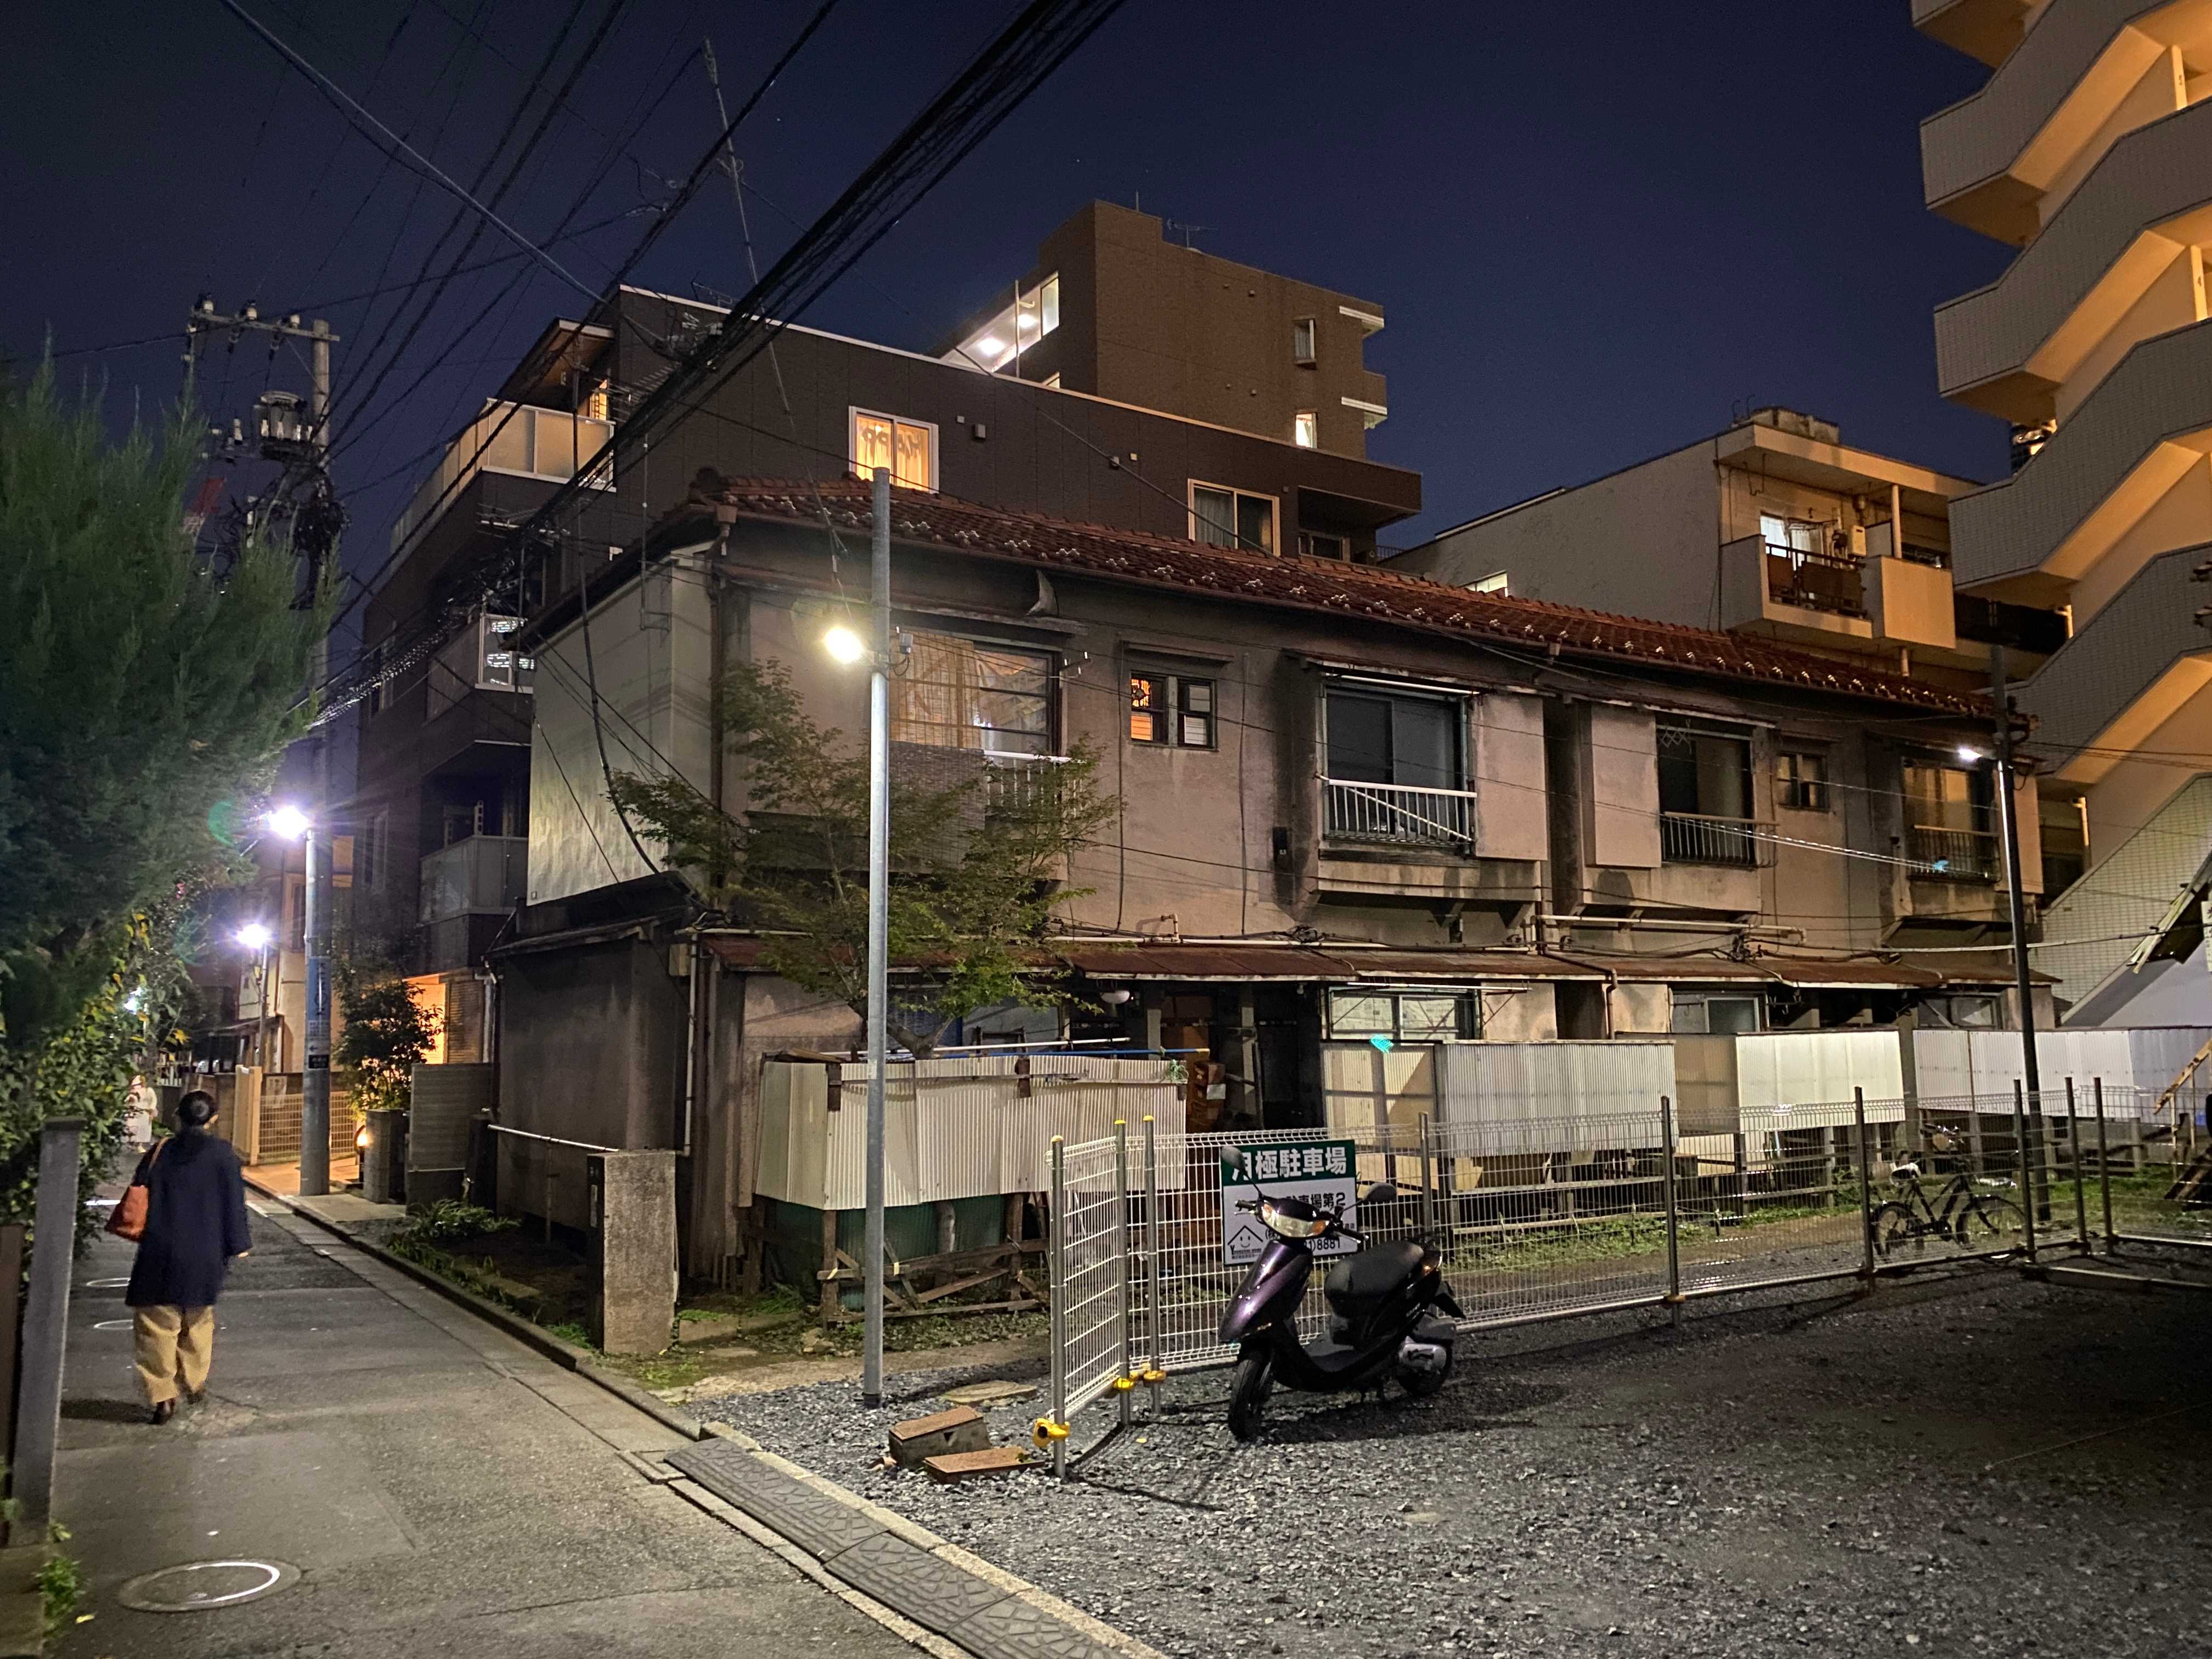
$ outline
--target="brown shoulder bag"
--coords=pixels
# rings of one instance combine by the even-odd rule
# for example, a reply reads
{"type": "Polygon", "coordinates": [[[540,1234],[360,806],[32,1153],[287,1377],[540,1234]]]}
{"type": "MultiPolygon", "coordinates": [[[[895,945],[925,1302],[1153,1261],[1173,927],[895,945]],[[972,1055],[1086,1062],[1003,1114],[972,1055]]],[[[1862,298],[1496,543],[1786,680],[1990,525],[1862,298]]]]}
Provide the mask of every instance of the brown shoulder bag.
{"type": "MultiPolygon", "coordinates": [[[[150,1195],[149,1187],[143,1182],[133,1182],[118,1202],[106,1225],[106,1231],[125,1240],[135,1243],[142,1240],[147,1225],[150,1195]]],[[[149,1175],[167,1142],[166,1139],[153,1148],[147,1167],[149,1175]]]]}

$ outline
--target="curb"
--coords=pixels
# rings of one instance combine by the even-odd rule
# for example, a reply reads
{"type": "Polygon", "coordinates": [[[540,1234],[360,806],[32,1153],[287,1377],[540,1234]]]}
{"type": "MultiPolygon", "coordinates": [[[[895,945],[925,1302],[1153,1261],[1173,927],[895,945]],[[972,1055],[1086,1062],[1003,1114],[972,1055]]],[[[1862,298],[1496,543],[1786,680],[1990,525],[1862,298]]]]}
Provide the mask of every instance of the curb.
{"type": "MultiPolygon", "coordinates": [[[[720,1423],[705,1424],[706,1437],[746,1455],[765,1471],[790,1480],[861,1516],[890,1537],[937,1559],[946,1567],[994,1588],[1096,1649],[1127,1659],[1166,1659],[1159,1650],[1102,1621],[1042,1588],[979,1557],[893,1510],[767,1449],[751,1437],[720,1423]]],[[[773,1510],[763,1515],[733,1500],[730,1492],[706,1487],[696,1473],[676,1461],[670,1466],[684,1471],[683,1495],[751,1535],[763,1534],[778,1541],[780,1553],[805,1564],[804,1570],[833,1589],[848,1588],[817,1551],[775,1526],[773,1510]]],[[[901,1620],[918,1623],[917,1609],[893,1599],[886,1604],[901,1620]]],[[[973,1652],[939,1633],[936,1646],[916,1643],[934,1654],[948,1644],[957,1654],[973,1652]]],[[[689,1450],[667,1455],[670,1459],[690,1459],[695,1455],[689,1450]]],[[[991,1652],[1005,1651],[994,1644],[991,1652]]]]}
{"type": "Polygon", "coordinates": [[[589,1352],[565,1341],[500,1305],[455,1285],[424,1267],[301,1207],[291,1196],[271,1190],[246,1176],[246,1184],[259,1195],[283,1206],[288,1212],[446,1297],[542,1354],[647,1414],[689,1441],[707,1439],[708,1431],[698,1420],[677,1410],[626,1378],[610,1373],[595,1364],[589,1352]]]}

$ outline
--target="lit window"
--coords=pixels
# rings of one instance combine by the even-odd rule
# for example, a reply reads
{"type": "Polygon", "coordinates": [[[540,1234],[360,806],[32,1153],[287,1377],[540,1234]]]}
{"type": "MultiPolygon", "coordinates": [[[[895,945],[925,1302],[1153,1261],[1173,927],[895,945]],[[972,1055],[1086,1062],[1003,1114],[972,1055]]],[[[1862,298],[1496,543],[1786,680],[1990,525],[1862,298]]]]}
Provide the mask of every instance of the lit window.
{"type": "Polygon", "coordinates": [[[877,467],[889,467],[895,483],[904,488],[933,491],[937,487],[937,428],[934,425],[855,408],[852,410],[850,435],[853,471],[857,477],[870,478],[877,467]]]}
{"type": "Polygon", "coordinates": [[[1055,371],[1046,378],[1041,384],[1047,388],[1058,389],[1061,388],[1061,376],[1060,372],[1055,371]]]}
{"type": "Polygon", "coordinates": [[[1060,326],[1060,285],[1056,273],[1045,279],[1041,289],[1041,334],[1051,334],[1060,326]]]}
{"type": "Polygon", "coordinates": [[[1130,696],[1129,738],[1133,742],[1162,746],[1211,749],[1215,743],[1215,689],[1212,680],[1152,672],[1133,672],[1129,678],[1130,696]]]}
{"type": "Polygon", "coordinates": [[[1318,416],[1316,411],[1303,410],[1296,413],[1294,419],[1294,443],[1299,447],[1311,449],[1318,447],[1318,416]]]}
{"type": "Polygon", "coordinates": [[[1316,361],[1316,319],[1302,318],[1295,320],[1293,325],[1293,362],[1302,365],[1313,365],[1316,361]]]}
{"type": "Polygon", "coordinates": [[[945,635],[919,632],[911,635],[911,649],[891,678],[893,740],[994,754],[1044,756],[1051,754],[1052,688],[1056,664],[1046,655],[945,635]]]}
{"type": "Polygon", "coordinates": [[[1778,803],[1784,808],[1804,811],[1825,811],[1830,809],[1830,793],[1825,754],[1784,751],[1777,756],[1778,803]]]}
{"type": "Polygon", "coordinates": [[[1276,500],[1273,496],[1251,494],[1214,486],[1193,483],[1191,489],[1191,538],[1203,544],[1273,555],[1275,550],[1276,500]]]}
{"type": "Polygon", "coordinates": [[[1329,1035],[1334,1039],[1379,1035],[1395,1042],[1421,1042],[1479,1038],[1481,1033],[1480,994],[1471,990],[1447,989],[1425,992],[1332,991],[1329,999],[1329,1035]]]}
{"type": "Polygon", "coordinates": [[[1491,574],[1470,585],[1471,590],[1478,593],[1508,595],[1510,592],[1510,572],[1502,570],[1491,574]]]}

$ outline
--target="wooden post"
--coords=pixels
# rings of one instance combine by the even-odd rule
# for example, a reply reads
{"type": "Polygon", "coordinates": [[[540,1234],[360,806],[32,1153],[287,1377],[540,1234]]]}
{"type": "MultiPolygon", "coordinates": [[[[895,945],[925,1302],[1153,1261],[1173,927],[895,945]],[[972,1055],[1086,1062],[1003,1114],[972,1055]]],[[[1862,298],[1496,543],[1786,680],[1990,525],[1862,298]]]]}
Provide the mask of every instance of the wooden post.
{"type": "Polygon", "coordinates": [[[0,1224],[0,1444],[13,1445],[15,1406],[20,1369],[19,1346],[21,1309],[20,1288],[22,1285],[27,1230],[21,1223],[0,1224]]]}
{"type": "MultiPolygon", "coordinates": [[[[838,1211],[825,1209],[822,1212],[822,1271],[824,1275],[834,1274],[837,1267],[838,1211]]],[[[818,1313],[824,1325],[832,1322],[842,1308],[838,1280],[826,1275],[821,1281],[818,1313]]]]}

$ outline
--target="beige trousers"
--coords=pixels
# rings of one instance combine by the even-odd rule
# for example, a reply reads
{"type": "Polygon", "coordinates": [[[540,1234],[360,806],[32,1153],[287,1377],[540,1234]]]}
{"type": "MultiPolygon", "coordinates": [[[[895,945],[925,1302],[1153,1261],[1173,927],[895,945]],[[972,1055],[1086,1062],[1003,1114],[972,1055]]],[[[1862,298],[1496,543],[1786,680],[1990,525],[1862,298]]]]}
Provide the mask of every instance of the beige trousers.
{"type": "Polygon", "coordinates": [[[150,1405],[174,1399],[180,1389],[197,1395],[204,1388],[210,1373],[216,1324],[213,1307],[185,1308],[158,1304],[134,1309],[135,1368],[150,1405]]]}

